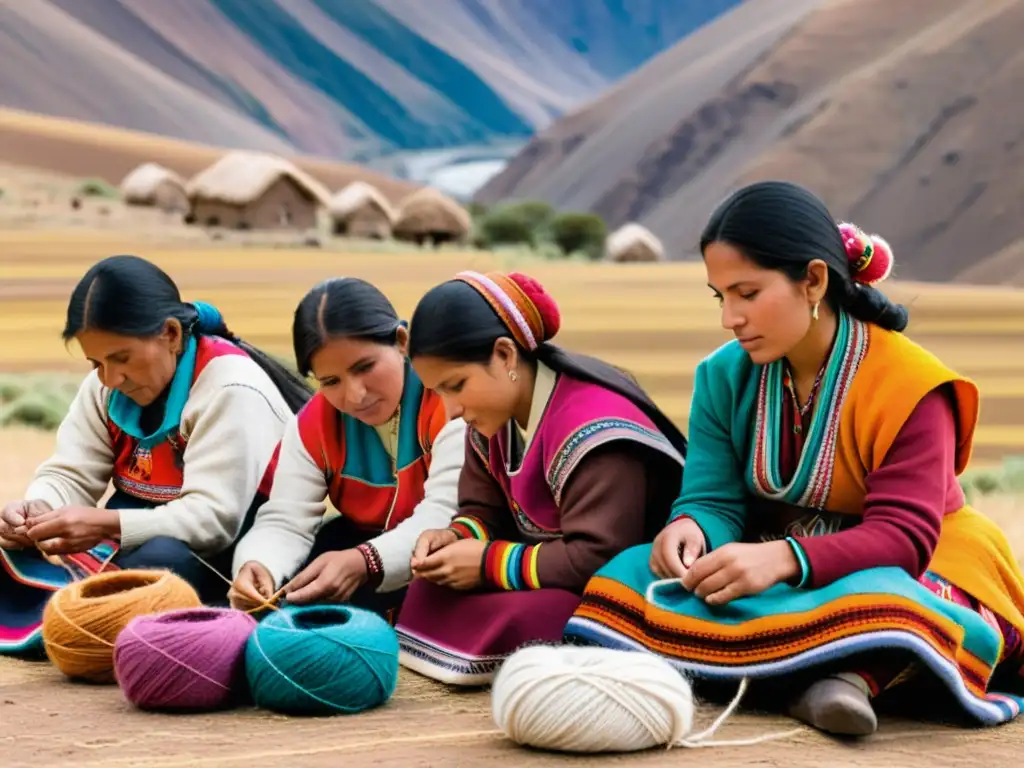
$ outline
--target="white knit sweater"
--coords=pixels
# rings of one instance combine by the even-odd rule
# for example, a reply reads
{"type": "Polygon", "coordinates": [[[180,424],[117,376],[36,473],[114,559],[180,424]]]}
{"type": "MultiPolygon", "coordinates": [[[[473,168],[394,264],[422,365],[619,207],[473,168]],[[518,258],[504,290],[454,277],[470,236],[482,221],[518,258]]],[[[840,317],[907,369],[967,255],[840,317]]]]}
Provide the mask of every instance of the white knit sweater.
{"type": "MultiPolygon", "coordinates": [[[[270,499],[260,509],[254,525],[240,541],[234,553],[233,568],[235,576],[246,562],[257,561],[271,573],[277,589],[302,566],[313,546],[317,529],[323,523],[326,509],[327,484],[323,472],[309,454],[300,436],[297,418],[293,418],[286,429],[270,499]]],[[[458,482],[465,455],[465,422],[460,418],[449,421],[438,433],[432,445],[430,470],[424,485],[424,497],[409,517],[391,529],[369,540],[379,553],[384,573],[378,592],[388,592],[402,587],[411,580],[410,559],[419,534],[428,529],[447,527],[458,507],[458,482]]]]}
{"type": "MultiPolygon", "coordinates": [[[[274,450],[292,413],[268,375],[252,359],[234,354],[212,358],[194,382],[180,422],[181,435],[188,441],[183,455],[184,481],[180,497],[156,508],[120,509],[121,546],[129,549],[161,535],[178,539],[200,554],[213,554],[226,548],[235,540],[274,450]]],[[[96,506],[108,487],[115,459],[108,427],[107,406],[110,390],[102,386],[96,372],[87,375],[57,432],[55,453],[39,467],[24,497],[46,501],[54,509],[69,505],[96,506]]]]}

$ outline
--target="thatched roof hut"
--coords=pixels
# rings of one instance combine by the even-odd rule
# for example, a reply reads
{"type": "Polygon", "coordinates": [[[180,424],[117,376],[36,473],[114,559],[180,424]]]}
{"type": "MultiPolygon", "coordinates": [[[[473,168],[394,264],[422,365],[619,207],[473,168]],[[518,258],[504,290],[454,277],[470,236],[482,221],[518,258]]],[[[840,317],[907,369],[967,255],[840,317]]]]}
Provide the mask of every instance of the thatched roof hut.
{"type": "Polygon", "coordinates": [[[415,242],[422,244],[428,241],[438,244],[447,242],[464,240],[470,233],[472,222],[468,211],[451,198],[432,188],[422,188],[408,196],[400,203],[393,232],[396,239],[415,242]]]}
{"type": "Polygon", "coordinates": [[[244,229],[308,229],[316,226],[317,211],[329,203],[329,192],[321,183],[286,159],[261,152],[234,151],[227,153],[188,182],[186,189],[192,207],[191,218],[199,224],[244,229]]]}
{"type": "Polygon", "coordinates": [[[120,187],[122,197],[126,205],[154,207],[164,211],[177,212],[185,212],[190,208],[184,179],[172,171],[156,163],[145,163],[132,170],[122,181],[120,187]]]}
{"type": "Polygon", "coordinates": [[[665,257],[663,246],[660,240],[645,227],[636,223],[627,223],[606,238],[606,257],[609,261],[620,262],[641,262],[662,261],[665,257]]]}
{"type": "Polygon", "coordinates": [[[333,234],[341,236],[385,240],[391,237],[396,215],[393,207],[380,191],[371,185],[361,181],[355,181],[346,186],[331,198],[328,205],[328,211],[331,217],[333,234]]]}

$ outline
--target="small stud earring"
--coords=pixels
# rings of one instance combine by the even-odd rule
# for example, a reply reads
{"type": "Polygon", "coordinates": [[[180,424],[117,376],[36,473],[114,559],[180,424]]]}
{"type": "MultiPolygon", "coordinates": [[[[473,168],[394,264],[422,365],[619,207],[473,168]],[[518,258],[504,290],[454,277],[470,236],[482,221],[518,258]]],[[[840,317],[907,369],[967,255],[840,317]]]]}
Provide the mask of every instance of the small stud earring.
{"type": "Polygon", "coordinates": [[[817,321],[819,318],[819,303],[821,302],[816,302],[812,307],[811,314],[812,320],[817,321]]]}
{"type": "Polygon", "coordinates": [[[518,379],[518,375],[516,371],[514,370],[509,370],[508,373],[509,378],[512,382],[516,382],[518,379]]]}

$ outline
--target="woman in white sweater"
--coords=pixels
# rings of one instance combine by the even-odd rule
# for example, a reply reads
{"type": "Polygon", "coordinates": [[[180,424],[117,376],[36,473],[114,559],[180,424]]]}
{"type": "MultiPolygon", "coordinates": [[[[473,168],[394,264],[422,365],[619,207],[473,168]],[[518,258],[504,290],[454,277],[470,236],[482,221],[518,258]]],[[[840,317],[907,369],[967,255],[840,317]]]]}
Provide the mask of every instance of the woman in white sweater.
{"type": "Polygon", "coordinates": [[[288,425],[281,444],[271,494],[234,553],[235,581],[229,596],[233,606],[251,610],[283,586],[288,603],[349,602],[392,618],[411,579],[410,560],[418,536],[425,530],[446,527],[456,511],[458,483],[464,455],[465,424],[461,419],[449,420],[440,397],[423,387],[406,357],[408,333],[389,300],[373,285],[357,278],[337,278],[316,285],[301,301],[294,316],[293,341],[299,373],[315,375],[321,389],[288,425]],[[327,497],[341,515],[325,520],[327,497]]]}
{"type": "Polygon", "coordinates": [[[223,599],[224,582],[194,555],[199,555],[228,577],[232,545],[266,496],[270,461],[288,420],[313,394],[303,380],[229,332],[219,312],[209,304],[183,302],[175,282],[156,265],[135,256],[114,256],[94,264],[71,293],[63,336],[66,342],[75,340],[94,369],[83,382],[57,432],[55,453],[39,467],[22,500],[10,502],[0,512],[0,652],[38,651],[41,613],[48,596],[77,576],[118,568],[168,568],[191,582],[206,600],[223,599]],[[100,503],[112,480],[114,493],[101,508],[100,503]]]}

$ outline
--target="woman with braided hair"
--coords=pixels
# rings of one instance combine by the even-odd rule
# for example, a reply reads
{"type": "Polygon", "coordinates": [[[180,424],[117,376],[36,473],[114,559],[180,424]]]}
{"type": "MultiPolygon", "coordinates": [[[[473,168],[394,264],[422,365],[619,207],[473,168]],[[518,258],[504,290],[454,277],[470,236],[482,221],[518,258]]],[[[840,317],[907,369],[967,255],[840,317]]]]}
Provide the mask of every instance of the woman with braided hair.
{"type": "Polygon", "coordinates": [[[679,487],[687,444],[682,434],[632,379],[610,364],[562,350],[550,343],[561,325],[557,305],[537,282],[522,274],[464,272],[426,293],[411,318],[410,358],[423,383],[443,398],[450,414],[466,421],[465,457],[458,488],[458,512],[448,526],[421,534],[410,563],[414,577],[397,623],[404,666],[452,685],[478,685],[488,683],[504,657],[521,645],[537,641],[558,642],[590,576],[619,551],[651,539],[664,524],[679,487]]]}
{"type": "Polygon", "coordinates": [[[975,720],[988,725],[1013,719],[1023,704],[1024,579],[1004,535],[993,522],[967,505],[956,477],[967,467],[979,410],[979,389],[902,334],[909,314],[873,287],[890,274],[894,261],[888,243],[849,224],[836,224],[825,205],[810,192],[789,182],[763,181],[740,189],[718,206],[700,239],[709,285],[722,308],[722,325],[737,336],[698,364],[691,408],[689,465],[669,523],[652,543],[623,552],[595,575],[565,633],[568,639],[662,654],[692,677],[705,680],[769,680],[774,699],[789,689],[791,715],[829,733],[864,736],[877,730],[874,698],[927,668],[975,720]]]}
{"type": "Polygon", "coordinates": [[[71,293],[63,336],[66,343],[75,340],[94,369],[83,381],[57,433],[55,453],[39,467],[22,500],[10,502],[0,510],[0,652],[39,651],[41,611],[51,594],[77,576],[120,568],[168,568],[191,582],[205,600],[223,599],[223,581],[194,555],[198,555],[227,577],[234,543],[270,490],[271,458],[289,419],[313,394],[303,380],[230,332],[217,309],[201,302],[185,303],[172,279],[155,264],[134,256],[112,256],[92,266],[71,293]],[[101,508],[100,502],[112,480],[115,492],[101,508]]]}

